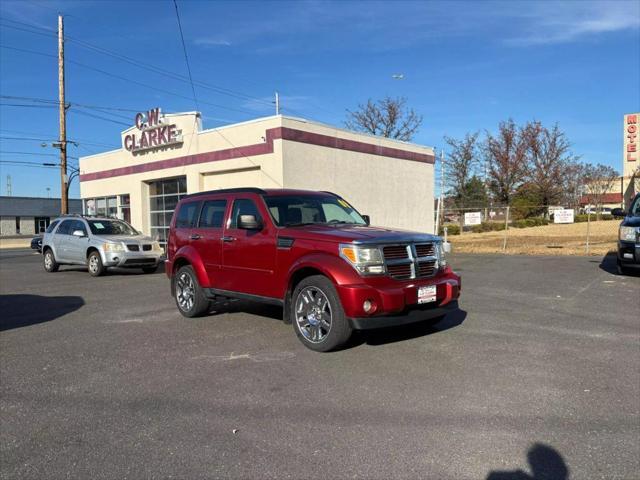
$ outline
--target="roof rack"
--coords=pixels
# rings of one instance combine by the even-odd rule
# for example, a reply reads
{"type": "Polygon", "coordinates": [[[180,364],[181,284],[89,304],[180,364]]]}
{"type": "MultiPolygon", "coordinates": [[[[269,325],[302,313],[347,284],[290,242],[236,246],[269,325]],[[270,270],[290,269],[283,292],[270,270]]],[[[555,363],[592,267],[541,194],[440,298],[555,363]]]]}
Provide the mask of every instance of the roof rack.
{"type": "Polygon", "coordinates": [[[194,197],[211,194],[239,193],[254,193],[264,195],[268,192],[260,188],[252,187],[241,187],[239,188],[233,188],[213,190],[198,192],[192,194],[186,195],[182,198],[189,198],[194,197]]]}

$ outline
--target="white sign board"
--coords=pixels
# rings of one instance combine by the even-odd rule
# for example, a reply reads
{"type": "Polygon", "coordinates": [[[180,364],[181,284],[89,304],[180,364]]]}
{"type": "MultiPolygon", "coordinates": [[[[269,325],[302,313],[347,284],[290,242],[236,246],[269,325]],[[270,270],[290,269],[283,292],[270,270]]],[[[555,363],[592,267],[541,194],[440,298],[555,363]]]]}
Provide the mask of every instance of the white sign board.
{"type": "Polygon", "coordinates": [[[481,212],[466,212],[464,215],[464,224],[467,225],[480,225],[482,220],[481,212]]]}
{"type": "Polygon", "coordinates": [[[554,214],[554,223],[574,223],[574,209],[563,209],[561,210],[555,210],[553,214],[554,214]]]}

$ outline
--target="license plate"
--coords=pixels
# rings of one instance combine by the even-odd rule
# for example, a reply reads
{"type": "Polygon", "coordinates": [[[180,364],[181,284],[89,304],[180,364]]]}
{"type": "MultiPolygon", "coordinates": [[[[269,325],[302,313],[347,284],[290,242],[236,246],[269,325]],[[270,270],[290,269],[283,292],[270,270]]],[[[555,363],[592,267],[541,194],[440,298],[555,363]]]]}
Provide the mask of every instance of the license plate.
{"type": "Polygon", "coordinates": [[[422,286],[418,287],[418,303],[421,304],[428,303],[436,301],[436,285],[432,285],[428,286],[422,286]]]}

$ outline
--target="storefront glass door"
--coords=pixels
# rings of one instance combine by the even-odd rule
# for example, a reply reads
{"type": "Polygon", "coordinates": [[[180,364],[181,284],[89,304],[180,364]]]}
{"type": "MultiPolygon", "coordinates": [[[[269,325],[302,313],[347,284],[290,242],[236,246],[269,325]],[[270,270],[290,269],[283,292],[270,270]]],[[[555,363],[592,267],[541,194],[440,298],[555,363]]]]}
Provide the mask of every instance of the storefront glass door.
{"type": "Polygon", "coordinates": [[[166,244],[169,227],[173,212],[179,200],[187,194],[186,183],[186,176],[149,183],[150,213],[150,218],[151,236],[158,239],[161,244],[166,244]]]}

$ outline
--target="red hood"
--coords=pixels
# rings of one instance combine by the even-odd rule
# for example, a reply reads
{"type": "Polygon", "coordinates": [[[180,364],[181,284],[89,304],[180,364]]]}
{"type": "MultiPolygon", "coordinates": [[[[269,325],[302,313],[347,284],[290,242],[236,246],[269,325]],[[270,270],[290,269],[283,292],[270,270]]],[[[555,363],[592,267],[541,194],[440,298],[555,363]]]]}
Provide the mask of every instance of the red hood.
{"type": "Polygon", "coordinates": [[[285,228],[280,231],[279,236],[322,241],[332,241],[338,243],[375,243],[428,242],[440,238],[430,234],[410,231],[371,226],[335,225],[307,225],[305,226],[293,227],[285,228]]]}

